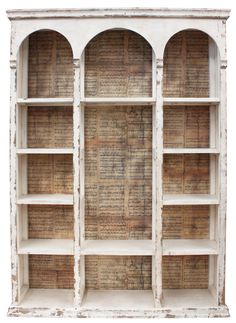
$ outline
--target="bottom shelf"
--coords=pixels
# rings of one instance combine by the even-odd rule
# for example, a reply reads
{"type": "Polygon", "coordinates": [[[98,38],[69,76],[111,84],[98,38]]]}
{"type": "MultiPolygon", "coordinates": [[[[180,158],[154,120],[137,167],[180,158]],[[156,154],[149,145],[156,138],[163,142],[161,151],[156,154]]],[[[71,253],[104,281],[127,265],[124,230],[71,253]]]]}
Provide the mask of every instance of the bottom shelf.
{"type": "Polygon", "coordinates": [[[73,289],[38,289],[30,288],[26,293],[23,299],[20,303],[19,305],[22,307],[27,308],[66,308],[73,307],[73,289]]]}
{"type": "Polygon", "coordinates": [[[98,309],[100,310],[107,309],[154,309],[154,303],[153,294],[152,290],[87,290],[85,293],[82,305],[82,309],[98,309]]]}
{"type": "Polygon", "coordinates": [[[204,308],[210,307],[217,306],[216,300],[208,289],[167,289],[163,290],[163,298],[162,305],[163,307],[174,308],[187,308],[194,307],[192,308],[201,307],[206,307],[204,308]]]}

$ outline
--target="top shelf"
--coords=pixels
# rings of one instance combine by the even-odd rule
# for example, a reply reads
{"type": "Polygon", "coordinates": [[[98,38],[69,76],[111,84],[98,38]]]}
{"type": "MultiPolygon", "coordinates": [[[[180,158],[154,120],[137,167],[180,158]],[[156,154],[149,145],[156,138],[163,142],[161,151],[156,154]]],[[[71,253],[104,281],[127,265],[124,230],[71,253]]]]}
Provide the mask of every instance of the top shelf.
{"type": "Polygon", "coordinates": [[[182,97],[178,98],[173,97],[173,98],[164,97],[163,100],[163,105],[200,105],[205,106],[212,105],[216,105],[220,103],[220,99],[216,97],[214,98],[215,97],[209,98],[211,97],[205,98],[186,98],[182,97]]]}
{"type": "Polygon", "coordinates": [[[73,98],[18,98],[17,100],[17,104],[19,105],[34,106],[64,106],[73,105],[73,98]]]}

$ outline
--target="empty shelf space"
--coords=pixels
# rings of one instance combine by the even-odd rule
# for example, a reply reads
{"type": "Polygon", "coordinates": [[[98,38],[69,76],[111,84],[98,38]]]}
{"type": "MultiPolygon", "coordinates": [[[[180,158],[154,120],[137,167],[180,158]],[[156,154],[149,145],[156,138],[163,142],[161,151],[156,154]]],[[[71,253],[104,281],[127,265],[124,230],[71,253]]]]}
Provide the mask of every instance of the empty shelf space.
{"type": "Polygon", "coordinates": [[[168,308],[175,308],[177,307],[182,308],[186,308],[207,307],[216,306],[216,301],[209,290],[205,289],[164,289],[163,292],[163,299],[162,306],[168,308]]]}
{"type": "Polygon", "coordinates": [[[154,255],[154,245],[152,240],[87,240],[82,243],[81,249],[81,253],[84,255],[154,255]]]}
{"type": "Polygon", "coordinates": [[[164,239],[163,241],[163,245],[162,250],[164,256],[179,255],[214,255],[218,254],[216,241],[209,240],[203,239],[164,239]]]}
{"type": "Polygon", "coordinates": [[[145,309],[149,309],[154,308],[154,303],[153,294],[152,290],[89,290],[85,292],[84,298],[82,304],[82,308],[87,309],[141,309],[139,308],[145,309]]]}
{"type": "Polygon", "coordinates": [[[19,243],[18,254],[29,254],[54,255],[73,255],[73,240],[67,239],[30,239],[28,240],[23,240],[19,243]]]}
{"type": "Polygon", "coordinates": [[[207,98],[209,97],[203,98],[196,98],[192,97],[186,98],[182,97],[177,98],[173,97],[164,97],[163,100],[163,104],[167,106],[172,105],[184,105],[188,106],[195,105],[206,105],[206,106],[219,104],[220,103],[220,99],[216,97],[217,98],[207,98]]]}
{"type": "Polygon", "coordinates": [[[20,154],[73,154],[73,148],[19,148],[21,149],[17,149],[17,153],[20,154]]]}
{"type": "Polygon", "coordinates": [[[17,204],[28,204],[47,205],[73,205],[73,195],[71,194],[27,194],[29,195],[24,195],[20,196],[17,200],[17,204]]]}
{"type": "Polygon", "coordinates": [[[106,104],[111,105],[109,104],[118,105],[125,105],[134,104],[136,105],[141,104],[139,105],[148,104],[154,104],[156,101],[156,99],[151,97],[131,97],[133,98],[125,97],[94,97],[96,98],[91,97],[91,98],[88,97],[81,100],[82,103],[91,104],[98,104],[102,105],[106,104]]]}
{"type": "Polygon", "coordinates": [[[73,105],[73,98],[18,98],[17,101],[18,105],[35,106],[64,106],[73,105]]]}
{"type": "Polygon", "coordinates": [[[219,150],[215,148],[164,148],[163,151],[164,154],[219,154],[219,150]]]}
{"type": "Polygon", "coordinates": [[[165,194],[163,197],[163,205],[215,205],[219,204],[219,200],[215,195],[203,194],[165,194]]]}
{"type": "Polygon", "coordinates": [[[64,308],[73,307],[73,290],[71,289],[36,289],[30,288],[26,293],[23,299],[20,303],[20,306],[26,308],[64,308]]]}

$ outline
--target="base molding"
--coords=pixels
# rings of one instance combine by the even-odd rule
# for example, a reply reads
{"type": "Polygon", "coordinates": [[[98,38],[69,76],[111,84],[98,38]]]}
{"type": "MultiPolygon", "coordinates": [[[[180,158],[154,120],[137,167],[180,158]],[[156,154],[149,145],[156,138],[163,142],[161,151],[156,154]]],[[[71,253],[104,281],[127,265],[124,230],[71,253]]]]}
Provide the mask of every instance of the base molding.
{"type": "Polygon", "coordinates": [[[216,307],[202,308],[161,308],[150,310],[133,310],[111,309],[104,310],[96,309],[87,309],[79,308],[81,309],[71,308],[26,308],[19,306],[15,306],[11,305],[8,310],[8,316],[15,317],[60,317],[83,318],[150,318],[217,318],[228,317],[230,316],[228,308],[226,305],[216,307]]]}

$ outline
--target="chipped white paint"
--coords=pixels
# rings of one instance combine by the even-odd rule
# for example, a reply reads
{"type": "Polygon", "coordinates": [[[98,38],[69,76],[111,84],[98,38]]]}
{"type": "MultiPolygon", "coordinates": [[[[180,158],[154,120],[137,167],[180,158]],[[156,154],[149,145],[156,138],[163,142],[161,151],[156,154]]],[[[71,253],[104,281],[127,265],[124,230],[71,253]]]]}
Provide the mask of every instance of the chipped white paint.
{"type": "Polygon", "coordinates": [[[73,159],[74,185],[74,306],[79,307],[81,303],[80,290],[80,60],[74,59],[74,94],[73,103],[74,101],[73,110],[73,128],[74,138],[73,142],[74,146],[73,159]]]}
{"type": "Polygon", "coordinates": [[[196,9],[137,9],[70,9],[16,10],[8,11],[8,16],[12,23],[11,48],[11,130],[10,134],[11,218],[12,295],[12,304],[7,313],[11,316],[62,317],[191,317],[225,317],[229,315],[224,299],[226,195],[226,67],[227,63],[225,39],[226,35],[225,24],[230,10],[196,9]],[[135,246],[114,242],[108,245],[91,242],[84,242],[84,184],[83,104],[148,104],[153,106],[153,227],[152,241],[135,246]],[[84,48],[91,39],[99,33],[112,28],[122,28],[135,31],[144,37],[153,48],[153,93],[151,98],[84,98],[84,48]],[[166,44],[172,35],[184,29],[197,29],[205,32],[212,38],[209,51],[210,57],[210,77],[215,83],[211,82],[211,98],[162,98],[163,55],[166,44]],[[20,47],[29,34],[39,29],[49,29],[57,31],[64,35],[72,47],[74,62],[74,98],[27,98],[27,89],[22,79],[27,79],[27,41],[20,47]],[[92,292],[85,291],[84,254],[114,254],[114,250],[119,254],[145,254],[152,255],[153,259],[152,291],[92,292]],[[218,155],[220,164],[214,167],[215,176],[211,182],[211,195],[162,195],[162,175],[163,153],[209,153],[213,155],[212,164],[218,155]],[[29,195],[25,183],[17,187],[17,164],[25,166],[28,153],[35,154],[73,154],[74,180],[73,195],[65,194],[29,195]],[[201,149],[163,149],[163,108],[167,105],[184,105],[210,105],[211,131],[211,148],[201,149]],[[68,149],[26,149],[26,135],[22,125],[26,125],[27,106],[73,106],[74,146],[68,149]],[[51,241],[51,246],[45,241],[29,241],[24,231],[17,233],[17,219],[27,210],[27,204],[61,204],[74,206],[74,241],[66,241],[61,248],[57,241],[51,241]],[[204,241],[162,241],[162,205],[184,205],[211,205],[211,217],[210,240],[204,241]],[[210,273],[209,290],[162,290],[162,255],[175,255],[179,254],[210,254],[210,273]],[[33,253],[74,254],[74,292],[70,290],[36,290],[28,288],[27,259],[25,254],[33,253]],[[219,64],[221,73],[217,72],[219,64]],[[120,303],[116,300],[121,298],[120,303]]]}

